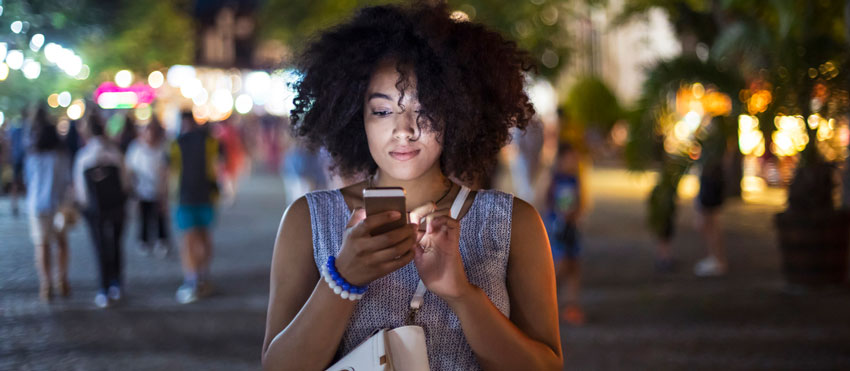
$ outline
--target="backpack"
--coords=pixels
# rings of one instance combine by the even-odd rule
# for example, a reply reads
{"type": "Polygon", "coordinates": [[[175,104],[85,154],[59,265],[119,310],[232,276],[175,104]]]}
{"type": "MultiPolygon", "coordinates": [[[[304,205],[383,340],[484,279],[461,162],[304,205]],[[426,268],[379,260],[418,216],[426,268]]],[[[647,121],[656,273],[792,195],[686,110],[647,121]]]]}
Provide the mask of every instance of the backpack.
{"type": "Polygon", "coordinates": [[[122,185],[120,168],[115,165],[98,165],[84,171],[84,175],[87,191],[88,201],[88,212],[100,215],[113,215],[124,211],[124,207],[127,196],[124,191],[122,185]]]}

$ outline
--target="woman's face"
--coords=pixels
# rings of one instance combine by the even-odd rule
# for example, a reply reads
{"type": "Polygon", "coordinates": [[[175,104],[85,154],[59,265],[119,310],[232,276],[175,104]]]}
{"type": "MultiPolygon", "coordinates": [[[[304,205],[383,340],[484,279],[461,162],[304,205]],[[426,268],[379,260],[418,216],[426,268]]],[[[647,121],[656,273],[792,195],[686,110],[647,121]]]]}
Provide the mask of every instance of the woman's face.
{"type": "Polygon", "coordinates": [[[411,83],[399,105],[400,94],[396,86],[399,76],[394,62],[389,61],[379,64],[372,76],[365,95],[364,110],[364,120],[370,153],[384,175],[399,180],[412,180],[439,166],[439,159],[442,149],[441,145],[436,139],[436,132],[430,131],[430,126],[423,115],[419,127],[416,121],[421,109],[416,93],[416,78],[408,74],[411,83]]]}

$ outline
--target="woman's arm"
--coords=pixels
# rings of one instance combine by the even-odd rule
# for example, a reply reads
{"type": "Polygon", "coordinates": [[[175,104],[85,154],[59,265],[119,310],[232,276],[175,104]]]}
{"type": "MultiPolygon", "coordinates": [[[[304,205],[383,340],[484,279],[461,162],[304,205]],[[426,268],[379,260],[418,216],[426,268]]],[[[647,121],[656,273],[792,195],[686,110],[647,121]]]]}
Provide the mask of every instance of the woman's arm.
{"type": "MultiPolygon", "coordinates": [[[[271,271],[270,296],[262,360],[264,370],[323,370],[330,364],[339,344],[354,308],[355,302],[342,298],[333,292],[320,277],[313,258],[313,250],[310,215],[306,199],[302,197],[293,203],[285,213],[277,236],[271,271]]],[[[368,231],[393,219],[390,212],[366,218],[363,210],[355,212],[348,224],[341,251],[337,259],[337,269],[344,278],[355,285],[363,285],[405,265],[413,258],[412,249],[415,245],[415,231],[411,225],[377,236],[371,236],[368,231]]]]}
{"type": "Polygon", "coordinates": [[[508,265],[507,282],[511,308],[511,318],[507,318],[496,308],[482,290],[472,285],[462,295],[452,298],[444,298],[460,320],[465,336],[484,370],[561,370],[563,362],[560,340],[554,270],[548,240],[539,214],[526,202],[515,198],[513,209],[510,255],[508,265]]]}
{"type": "Polygon", "coordinates": [[[332,292],[321,279],[313,259],[310,215],[306,198],[302,197],[295,201],[284,213],[275,243],[271,269],[269,305],[267,315],[266,333],[263,348],[262,361],[264,370],[320,370],[325,368],[332,360],[354,307],[354,302],[343,299],[332,292]]]}

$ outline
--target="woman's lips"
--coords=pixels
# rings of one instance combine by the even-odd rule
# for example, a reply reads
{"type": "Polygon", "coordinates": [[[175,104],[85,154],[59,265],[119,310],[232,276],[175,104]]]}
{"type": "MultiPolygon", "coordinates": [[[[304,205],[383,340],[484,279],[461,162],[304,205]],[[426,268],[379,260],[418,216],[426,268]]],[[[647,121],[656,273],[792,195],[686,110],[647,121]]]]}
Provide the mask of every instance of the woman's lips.
{"type": "Polygon", "coordinates": [[[411,159],[418,155],[420,152],[420,150],[407,150],[403,151],[393,151],[389,153],[391,157],[399,161],[406,161],[411,159]]]}

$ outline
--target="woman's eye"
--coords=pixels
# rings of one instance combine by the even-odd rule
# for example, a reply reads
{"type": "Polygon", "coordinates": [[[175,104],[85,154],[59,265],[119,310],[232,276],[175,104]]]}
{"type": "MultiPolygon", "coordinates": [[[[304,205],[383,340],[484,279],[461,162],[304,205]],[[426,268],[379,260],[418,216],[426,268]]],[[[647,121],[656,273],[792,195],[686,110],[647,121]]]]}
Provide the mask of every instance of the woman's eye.
{"type": "Polygon", "coordinates": [[[379,110],[377,111],[372,111],[373,115],[380,117],[384,117],[387,116],[392,113],[391,111],[379,110]]]}

